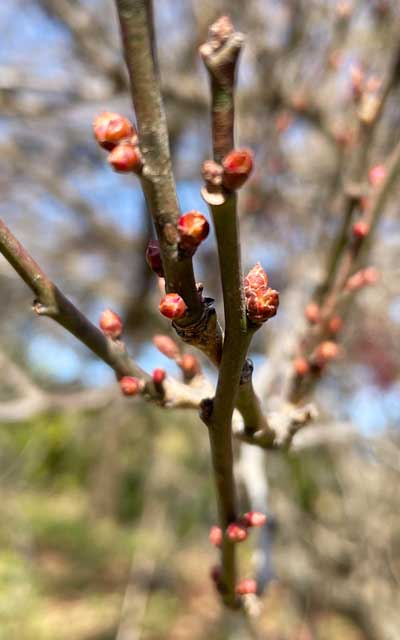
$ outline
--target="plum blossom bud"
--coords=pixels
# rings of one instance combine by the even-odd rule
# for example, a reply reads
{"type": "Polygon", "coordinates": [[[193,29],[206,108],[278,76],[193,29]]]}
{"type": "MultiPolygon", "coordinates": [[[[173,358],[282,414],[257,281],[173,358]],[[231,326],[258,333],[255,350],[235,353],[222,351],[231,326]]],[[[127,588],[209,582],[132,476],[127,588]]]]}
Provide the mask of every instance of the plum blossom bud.
{"type": "Polygon", "coordinates": [[[146,251],[146,260],[153,272],[157,274],[160,278],[164,278],[164,272],[161,257],[160,248],[158,240],[151,239],[148,244],[146,251]]]}
{"type": "Polygon", "coordinates": [[[309,323],[312,324],[316,324],[319,322],[320,318],[320,311],[319,307],[316,303],[312,302],[306,306],[305,311],[305,316],[309,323]]]}
{"type": "Polygon", "coordinates": [[[248,532],[246,527],[238,523],[231,523],[226,530],[226,534],[231,542],[236,543],[244,541],[248,536],[248,532]]]}
{"type": "Polygon", "coordinates": [[[243,579],[236,585],[236,589],[235,590],[238,595],[241,595],[256,594],[257,590],[257,585],[255,580],[253,579],[243,579]]]}
{"type": "Polygon", "coordinates": [[[247,149],[241,149],[237,150],[233,150],[226,155],[222,162],[223,171],[222,181],[225,188],[229,191],[234,191],[240,188],[245,183],[252,171],[253,167],[253,154],[251,150],[247,149]]]}
{"type": "Polygon", "coordinates": [[[335,342],[327,340],[319,344],[316,349],[315,354],[316,363],[321,366],[325,364],[329,361],[333,360],[338,357],[339,351],[339,347],[335,342]]]}
{"type": "Polygon", "coordinates": [[[119,383],[122,393],[127,396],[135,396],[139,394],[142,389],[142,385],[140,381],[135,377],[127,376],[123,376],[119,381],[119,383]]]}
{"type": "Polygon", "coordinates": [[[143,165],[143,163],[139,148],[136,144],[126,141],[119,144],[111,151],[108,157],[108,162],[116,172],[126,173],[127,172],[133,172],[140,175],[143,165]]]}
{"type": "Polygon", "coordinates": [[[179,294],[175,293],[167,293],[162,299],[159,305],[159,309],[162,315],[168,318],[173,320],[177,320],[184,317],[187,310],[187,306],[184,301],[179,294]]]}
{"type": "Polygon", "coordinates": [[[177,363],[181,369],[184,374],[185,378],[189,380],[193,378],[200,373],[200,365],[198,360],[193,354],[186,353],[179,359],[177,363]]]}
{"type": "Polygon", "coordinates": [[[166,373],[164,369],[162,368],[155,368],[152,373],[152,377],[153,381],[156,386],[162,385],[166,377],[166,373]]]}
{"type": "Polygon", "coordinates": [[[310,370],[310,367],[308,362],[305,358],[301,357],[294,359],[293,364],[294,370],[297,375],[302,377],[308,374],[310,370]]]}
{"type": "Polygon", "coordinates": [[[256,323],[261,323],[276,315],[277,309],[279,305],[279,293],[268,287],[268,277],[266,273],[259,263],[256,263],[244,279],[244,290],[246,301],[247,313],[250,321],[256,323]]]}
{"type": "Polygon", "coordinates": [[[245,526],[250,527],[261,527],[265,524],[267,520],[267,516],[261,512],[253,511],[245,513],[242,519],[245,526]]]}
{"type": "Polygon", "coordinates": [[[210,529],[209,535],[209,539],[212,545],[219,547],[222,543],[223,536],[221,528],[217,526],[212,526],[210,529]]]}
{"type": "Polygon", "coordinates": [[[208,236],[209,230],[209,224],[205,216],[196,210],[192,210],[180,217],[178,221],[178,229],[180,240],[180,245],[183,249],[192,253],[201,242],[208,236]]]}
{"type": "Polygon", "coordinates": [[[122,320],[119,315],[110,309],[106,309],[101,314],[99,322],[99,326],[103,333],[107,336],[114,340],[119,338],[121,334],[123,329],[123,325],[122,320]]]}
{"type": "Polygon", "coordinates": [[[385,165],[381,164],[380,165],[376,165],[372,167],[369,171],[368,176],[368,180],[371,186],[376,187],[380,187],[386,179],[387,171],[385,165]]]}
{"type": "Polygon", "coordinates": [[[180,355],[180,350],[178,346],[173,339],[165,335],[158,334],[153,337],[153,343],[158,350],[164,355],[168,358],[173,360],[177,359],[180,355]]]}
{"type": "Polygon", "coordinates": [[[110,112],[104,112],[95,118],[93,125],[94,136],[99,144],[104,148],[110,151],[120,142],[125,139],[133,136],[136,132],[131,122],[126,118],[118,113],[110,112]]]}
{"type": "Polygon", "coordinates": [[[343,322],[342,318],[338,315],[334,315],[329,321],[328,325],[328,329],[331,334],[335,335],[341,331],[343,327],[343,322]]]}
{"type": "Polygon", "coordinates": [[[361,240],[365,238],[369,234],[370,230],[370,224],[363,220],[358,220],[360,221],[355,222],[352,227],[352,231],[353,237],[357,240],[361,240]]]}

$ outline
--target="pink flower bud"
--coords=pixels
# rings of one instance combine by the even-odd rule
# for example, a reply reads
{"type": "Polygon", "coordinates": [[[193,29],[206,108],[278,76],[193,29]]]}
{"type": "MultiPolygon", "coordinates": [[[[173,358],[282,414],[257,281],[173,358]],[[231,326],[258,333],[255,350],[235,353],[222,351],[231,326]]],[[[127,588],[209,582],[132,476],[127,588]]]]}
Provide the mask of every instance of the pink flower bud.
{"type": "Polygon", "coordinates": [[[319,307],[316,303],[312,302],[306,306],[305,311],[305,316],[309,323],[311,324],[315,324],[319,322],[320,318],[320,311],[319,307]]]}
{"type": "Polygon", "coordinates": [[[369,171],[368,176],[369,183],[374,187],[380,187],[386,179],[387,172],[386,167],[382,164],[378,165],[374,165],[369,171]]]}
{"type": "Polygon", "coordinates": [[[185,316],[187,310],[187,306],[184,301],[179,294],[175,293],[167,293],[162,299],[159,305],[159,309],[162,315],[170,319],[175,320],[182,318],[185,316]]]}
{"type": "Polygon", "coordinates": [[[94,136],[99,144],[104,148],[111,151],[121,140],[131,137],[135,134],[135,130],[131,122],[126,118],[118,113],[108,112],[104,112],[95,118],[93,125],[94,136]]]}
{"type": "Polygon", "coordinates": [[[135,396],[139,394],[142,389],[142,384],[137,378],[129,376],[123,376],[119,381],[119,383],[122,393],[127,396],[135,396]]]}
{"type": "Polygon", "coordinates": [[[339,347],[335,342],[327,340],[328,341],[324,341],[317,346],[315,353],[315,358],[317,363],[321,366],[329,361],[333,360],[338,357],[339,351],[339,347]]]}
{"type": "Polygon", "coordinates": [[[159,334],[153,337],[153,343],[160,352],[167,357],[173,360],[177,359],[180,355],[180,350],[178,346],[173,339],[168,336],[159,334]]]}
{"type": "Polygon", "coordinates": [[[238,523],[232,523],[227,527],[226,534],[231,542],[236,543],[244,541],[248,536],[248,532],[246,527],[238,523]]]}
{"type": "Polygon", "coordinates": [[[123,329],[123,325],[122,320],[119,315],[110,309],[106,309],[101,314],[99,322],[99,326],[103,333],[107,336],[114,340],[119,338],[121,334],[123,329]]]}
{"type": "Polygon", "coordinates": [[[200,373],[200,365],[198,359],[194,355],[186,353],[188,354],[183,354],[181,358],[179,359],[178,364],[187,379],[191,379],[200,373]]]}
{"type": "Polygon", "coordinates": [[[226,155],[222,162],[223,170],[223,174],[222,181],[224,186],[227,190],[232,191],[239,189],[246,181],[251,173],[253,168],[253,153],[248,149],[242,149],[238,150],[233,150],[226,155]]]}
{"type": "Polygon", "coordinates": [[[256,323],[262,323],[275,315],[279,304],[279,293],[268,287],[268,276],[258,262],[250,271],[244,279],[244,290],[246,301],[247,313],[250,321],[256,323]]]}
{"type": "Polygon", "coordinates": [[[243,523],[248,527],[261,527],[265,524],[267,520],[267,516],[261,512],[251,511],[244,514],[243,519],[243,523]]]}
{"type": "Polygon", "coordinates": [[[342,318],[338,315],[334,315],[329,321],[328,325],[328,329],[331,334],[335,335],[341,331],[343,327],[343,322],[342,318]]]}
{"type": "Polygon", "coordinates": [[[217,526],[212,526],[210,529],[209,535],[209,539],[212,545],[219,547],[222,543],[223,536],[221,528],[217,526]]]}
{"type": "Polygon", "coordinates": [[[301,357],[294,359],[293,364],[294,370],[297,375],[301,377],[305,376],[309,373],[310,367],[308,362],[305,358],[301,357]]]}
{"type": "Polygon", "coordinates": [[[369,233],[370,229],[370,225],[366,222],[362,220],[360,220],[353,224],[352,229],[352,233],[354,238],[358,240],[361,240],[365,238],[369,233]]]}
{"type": "Polygon", "coordinates": [[[255,266],[251,269],[244,279],[244,284],[245,296],[248,297],[254,292],[262,288],[268,288],[268,277],[266,273],[258,261],[255,266]]]}
{"type": "Polygon", "coordinates": [[[242,579],[237,585],[235,590],[238,595],[241,595],[256,594],[257,590],[257,585],[255,580],[253,579],[242,579]]]}
{"type": "Polygon", "coordinates": [[[159,240],[151,239],[148,244],[146,251],[146,260],[149,266],[155,274],[156,273],[160,278],[164,278],[164,274],[160,251],[159,240]]]}
{"type": "Polygon", "coordinates": [[[192,210],[180,217],[178,223],[178,229],[180,240],[180,246],[186,250],[193,250],[208,236],[209,230],[209,224],[204,215],[197,211],[192,210]]]}
{"type": "Polygon", "coordinates": [[[166,373],[164,369],[162,368],[157,368],[153,370],[152,377],[154,384],[157,386],[162,384],[166,377],[166,373]]]}
{"type": "Polygon", "coordinates": [[[108,157],[108,161],[114,170],[122,173],[129,172],[133,172],[137,174],[141,173],[143,164],[140,152],[138,146],[128,141],[119,143],[111,152],[108,157]]]}

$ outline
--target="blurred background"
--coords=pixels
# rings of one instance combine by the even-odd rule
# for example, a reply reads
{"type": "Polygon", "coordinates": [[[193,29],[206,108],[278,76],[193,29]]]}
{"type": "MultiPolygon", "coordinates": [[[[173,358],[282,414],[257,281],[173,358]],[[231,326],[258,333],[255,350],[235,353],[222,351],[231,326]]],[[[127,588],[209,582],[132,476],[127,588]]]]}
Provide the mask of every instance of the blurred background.
{"type": "MultiPolygon", "coordinates": [[[[120,399],[112,371],[49,319],[37,319],[30,310],[31,294],[5,261],[0,259],[0,292],[3,305],[0,339],[0,640],[159,640],[248,638],[223,612],[208,576],[217,555],[208,543],[208,529],[216,518],[206,433],[195,412],[166,411],[133,399],[120,399]],[[129,634],[121,625],[121,610],[130,612],[129,634]]],[[[394,0],[225,0],[155,2],[161,76],[170,130],[173,162],[182,211],[197,209],[208,215],[199,193],[201,162],[210,155],[207,77],[196,52],[214,18],[228,11],[236,27],[248,35],[238,77],[238,142],[256,152],[256,171],[240,197],[244,269],[259,260],[268,272],[272,286],[281,291],[282,311],[254,339],[252,358],[265,380],[271,378],[282,343],[299,327],[310,292],[322,277],[325,257],[340,220],[344,183],[349,174],[356,126],[360,82],[368,83],[371,94],[391,73],[391,90],[366,154],[363,180],[371,167],[384,162],[400,136],[400,6],[394,0]]],[[[103,308],[111,307],[124,318],[128,350],[147,371],[158,365],[177,376],[180,372],[151,344],[154,333],[170,333],[169,323],[158,314],[158,280],[145,264],[144,252],[152,230],[137,180],[113,173],[92,137],[91,121],[106,109],[132,116],[113,0],[16,0],[0,3],[1,217],[54,281],[96,323],[103,308]]],[[[324,376],[312,397],[330,428],[351,423],[351,438],[306,447],[294,455],[269,454],[262,459],[269,478],[269,509],[273,520],[271,575],[258,625],[262,638],[276,640],[397,640],[400,633],[400,527],[399,504],[400,442],[400,287],[398,187],[394,188],[369,259],[382,272],[379,285],[364,289],[354,300],[344,328],[342,356],[324,376]]],[[[206,294],[220,300],[215,247],[212,236],[195,255],[196,277],[204,283],[206,294]]],[[[251,542],[241,553],[244,570],[251,573],[251,542]]],[[[203,362],[204,369],[213,381],[216,375],[203,362]]]]}

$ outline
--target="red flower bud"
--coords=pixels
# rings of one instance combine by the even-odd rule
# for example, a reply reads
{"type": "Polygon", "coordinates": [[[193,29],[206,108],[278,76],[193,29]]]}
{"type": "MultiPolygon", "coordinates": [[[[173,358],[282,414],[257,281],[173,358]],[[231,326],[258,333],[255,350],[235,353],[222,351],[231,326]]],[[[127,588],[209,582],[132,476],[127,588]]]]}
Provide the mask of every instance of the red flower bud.
{"type": "Polygon", "coordinates": [[[257,590],[257,585],[255,580],[253,579],[242,579],[237,585],[235,590],[238,595],[241,595],[256,594],[257,590]]]}
{"type": "Polygon", "coordinates": [[[361,240],[365,238],[369,233],[370,229],[370,225],[366,222],[362,220],[360,220],[353,224],[352,231],[353,236],[358,240],[361,240]]]}
{"type": "Polygon", "coordinates": [[[244,514],[243,519],[243,523],[248,527],[261,527],[265,524],[267,520],[267,516],[260,512],[255,511],[251,511],[244,514]]]}
{"type": "Polygon", "coordinates": [[[179,217],[178,228],[180,239],[180,246],[186,250],[193,250],[208,236],[209,230],[209,224],[204,215],[197,211],[193,210],[179,217]]]}
{"type": "Polygon", "coordinates": [[[123,325],[122,320],[119,315],[110,309],[106,309],[101,314],[99,322],[99,326],[103,333],[107,336],[114,340],[120,337],[123,329],[123,325]]]}
{"type": "Polygon", "coordinates": [[[319,344],[316,349],[315,353],[315,357],[318,364],[322,366],[329,361],[334,360],[338,356],[339,352],[339,347],[335,342],[327,340],[319,344]]]}
{"type": "Polygon", "coordinates": [[[378,165],[374,165],[369,171],[368,176],[369,183],[374,187],[380,187],[385,180],[387,173],[386,167],[382,164],[378,165]]]}
{"type": "Polygon", "coordinates": [[[107,150],[111,150],[122,140],[131,137],[135,134],[135,130],[131,122],[126,118],[117,113],[109,112],[104,112],[95,118],[93,125],[94,136],[100,145],[107,150]]]}
{"type": "Polygon", "coordinates": [[[152,377],[153,381],[155,385],[161,385],[165,379],[166,377],[166,373],[164,369],[162,368],[157,368],[153,370],[152,377]]]}
{"type": "Polygon", "coordinates": [[[122,393],[127,396],[135,396],[139,394],[142,389],[142,384],[137,378],[129,376],[125,376],[120,379],[119,383],[122,393]]]}
{"type": "Polygon", "coordinates": [[[180,351],[178,346],[173,339],[168,336],[159,334],[153,337],[153,343],[160,352],[167,357],[174,360],[178,358],[180,354],[180,351]]]}
{"type": "Polygon", "coordinates": [[[250,321],[256,323],[260,323],[265,321],[272,317],[276,314],[279,303],[279,293],[268,287],[268,276],[259,263],[256,263],[244,279],[244,291],[246,299],[247,313],[250,321]]]}
{"type": "Polygon", "coordinates": [[[320,311],[319,307],[316,303],[312,302],[306,306],[305,311],[305,316],[309,323],[311,324],[315,324],[319,322],[320,318],[320,311]]]}
{"type": "Polygon", "coordinates": [[[161,257],[160,248],[158,240],[153,239],[149,241],[146,251],[146,260],[153,272],[157,274],[160,278],[164,277],[164,273],[163,268],[161,257]]]}
{"type": "Polygon", "coordinates": [[[179,359],[178,364],[187,379],[191,379],[200,373],[200,365],[198,359],[194,355],[186,353],[188,354],[183,354],[183,356],[179,359]]]}
{"type": "Polygon", "coordinates": [[[187,306],[184,301],[179,294],[175,293],[167,293],[162,299],[159,305],[159,309],[162,315],[170,319],[175,320],[182,318],[186,314],[187,306]]]}
{"type": "Polygon", "coordinates": [[[240,188],[245,183],[252,171],[253,167],[253,153],[247,149],[242,149],[238,150],[233,150],[225,156],[222,162],[223,170],[223,174],[222,181],[225,188],[230,191],[233,191],[240,188]]]}
{"type": "Polygon", "coordinates": [[[246,527],[238,523],[232,523],[227,527],[226,534],[230,541],[235,543],[244,541],[248,536],[248,532],[246,527]]]}
{"type": "Polygon", "coordinates": [[[138,146],[128,141],[119,143],[111,152],[108,157],[108,161],[115,171],[123,173],[128,172],[141,173],[143,164],[140,152],[138,146]]]}
{"type": "Polygon", "coordinates": [[[293,362],[293,366],[296,374],[301,377],[307,375],[310,369],[310,368],[309,364],[305,358],[299,357],[300,358],[296,358],[293,362]]]}
{"type": "Polygon", "coordinates": [[[212,545],[219,547],[222,543],[223,536],[221,528],[217,526],[212,526],[210,529],[209,535],[209,539],[212,545]]]}
{"type": "Polygon", "coordinates": [[[335,335],[341,331],[343,327],[343,321],[341,317],[337,315],[332,317],[329,321],[328,325],[328,329],[331,334],[335,335]]]}

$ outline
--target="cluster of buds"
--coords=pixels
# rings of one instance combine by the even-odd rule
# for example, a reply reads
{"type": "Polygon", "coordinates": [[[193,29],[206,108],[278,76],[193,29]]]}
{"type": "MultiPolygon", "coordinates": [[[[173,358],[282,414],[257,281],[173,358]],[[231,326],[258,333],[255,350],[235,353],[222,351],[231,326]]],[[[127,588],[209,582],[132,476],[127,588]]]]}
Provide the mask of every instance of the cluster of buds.
{"type": "Polygon", "coordinates": [[[190,256],[194,254],[197,248],[207,237],[209,233],[209,224],[205,216],[196,210],[192,210],[182,215],[178,221],[179,245],[180,249],[186,256],[190,256]]]}
{"type": "Polygon", "coordinates": [[[135,396],[142,392],[144,386],[142,381],[135,377],[129,376],[123,376],[119,381],[120,388],[122,392],[125,396],[135,396]]]}
{"type": "MultiPolygon", "coordinates": [[[[246,540],[248,536],[248,529],[254,527],[263,527],[267,520],[267,516],[260,512],[252,511],[246,513],[235,522],[230,523],[225,532],[227,537],[231,542],[236,543],[246,540]]],[[[212,526],[209,533],[210,542],[215,546],[219,547],[222,543],[223,535],[221,528],[217,526],[212,526]]]]}
{"type": "Polygon", "coordinates": [[[178,320],[184,317],[187,310],[187,306],[183,299],[179,294],[175,293],[169,293],[164,295],[159,305],[159,309],[162,315],[169,319],[174,320],[178,320]]]}
{"type": "Polygon", "coordinates": [[[140,174],[143,167],[143,163],[138,144],[138,138],[137,133],[132,123],[126,118],[118,113],[108,112],[103,112],[94,120],[93,127],[94,135],[100,146],[110,152],[107,160],[115,171],[124,173],[129,172],[140,174]]]}
{"type": "Polygon", "coordinates": [[[272,289],[268,286],[268,277],[266,273],[259,263],[256,263],[244,279],[244,291],[246,299],[247,314],[250,321],[257,324],[262,323],[276,315],[279,304],[279,294],[276,290],[272,289]]]}
{"type": "Polygon", "coordinates": [[[119,315],[110,309],[105,309],[102,313],[99,320],[99,326],[104,335],[105,335],[113,340],[119,339],[122,333],[123,327],[122,320],[119,315]]]}
{"type": "Polygon", "coordinates": [[[368,267],[358,271],[348,278],[345,286],[345,290],[349,292],[353,292],[358,290],[366,286],[375,284],[379,280],[380,276],[379,272],[376,268],[372,267],[368,267]]]}

